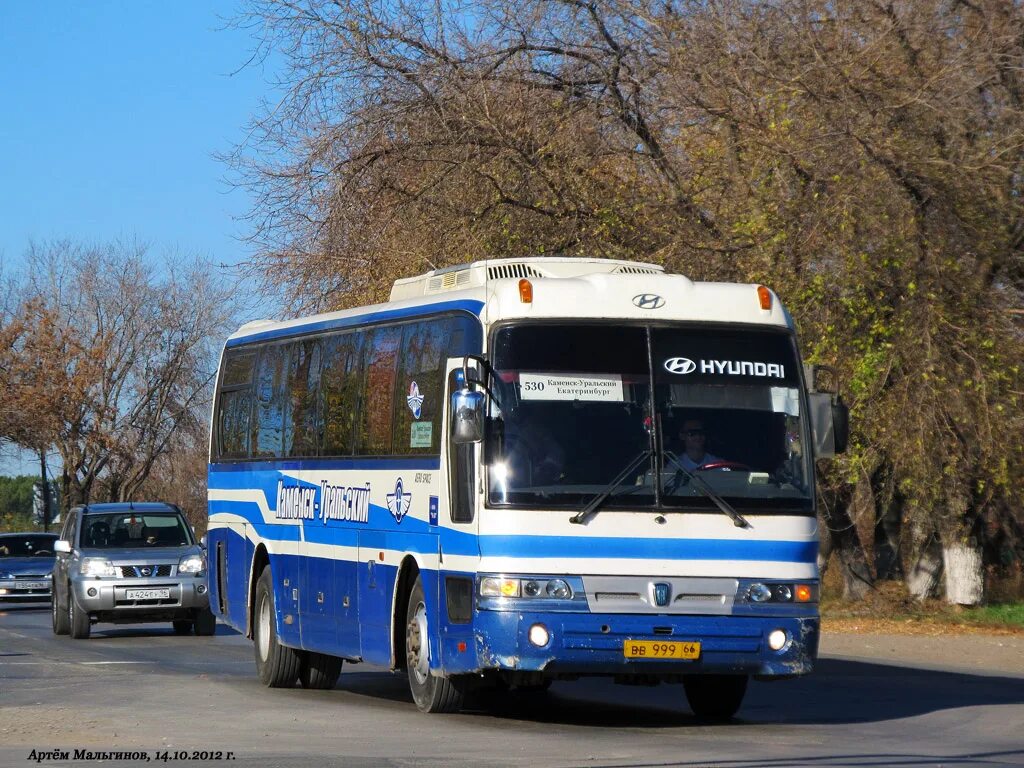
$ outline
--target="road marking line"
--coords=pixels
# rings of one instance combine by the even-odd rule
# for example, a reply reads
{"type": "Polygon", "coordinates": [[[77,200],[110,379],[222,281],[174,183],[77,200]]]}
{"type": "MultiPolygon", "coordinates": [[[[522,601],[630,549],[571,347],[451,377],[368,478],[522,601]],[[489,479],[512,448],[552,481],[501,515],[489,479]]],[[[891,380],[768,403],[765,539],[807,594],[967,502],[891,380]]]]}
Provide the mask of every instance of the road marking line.
{"type": "Polygon", "coordinates": [[[96,665],[137,664],[152,664],[157,662],[149,661],[93,661],[91,662],[77,662],[78,664],[85,665],[96,665]]]}

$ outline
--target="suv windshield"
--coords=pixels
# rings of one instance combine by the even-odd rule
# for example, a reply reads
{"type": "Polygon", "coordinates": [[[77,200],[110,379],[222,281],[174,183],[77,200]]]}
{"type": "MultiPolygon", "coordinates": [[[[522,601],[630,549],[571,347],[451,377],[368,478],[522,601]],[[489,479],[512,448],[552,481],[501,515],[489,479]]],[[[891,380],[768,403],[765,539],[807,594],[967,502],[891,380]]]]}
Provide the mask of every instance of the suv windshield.
{"type": "Polygon", "coordinates": [[[810,462],[802,447],[809,444],[802,408],[798,359],[792,334],[779,330],[709,326],[655,326],[535,324],[503,327],[495,332],[492,357],[495,374],[486,448],[490,505],[566,508],[585,505],[609,486],[638,455],[650,450],[650,457],[613,488],[601,502],[601,507],[718,509],[701,484],[690,481],[689,472],[698,472],[708,487],[738,508],[811,512],[810,462]]]}
{"type": "Polygon", "coordinates": [[[81,546],[85,548],[131,548],[154,547],[177,547],[192,544],[192,539],[188,527],[183,518],[175,513],[135,513],[129,512],[89,514],[82,519],[81,546]]]}

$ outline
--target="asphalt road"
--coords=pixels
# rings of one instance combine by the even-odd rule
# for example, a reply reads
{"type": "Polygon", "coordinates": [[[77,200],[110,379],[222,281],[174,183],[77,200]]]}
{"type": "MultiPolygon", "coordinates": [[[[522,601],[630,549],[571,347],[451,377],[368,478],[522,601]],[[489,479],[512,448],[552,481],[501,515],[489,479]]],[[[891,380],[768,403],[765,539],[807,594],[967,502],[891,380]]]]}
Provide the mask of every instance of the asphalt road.
{"type": "Polygon", "coordinates": [[[74,760],[74,752],[141,751],[152,765],[167,752],[168,764],[301,767],[322,766],[570,766],[666,768],[670,766],[740,768],[759,766],[1024,766],[1024,639],[1018,637],[913,638],[860,635],[826,637],[817,673],[797,681],[752,684],[738,719],[728,726],[703,724],[690,715],[680,686],[626,687],[599,680],[555,684],[547,694],[511,695],[460,715],[428,716],[415,711],[402,677],[362,665],[347,665],[334,691],[268,690],[255,679],[252,643],[221,625],[215,637],[176,637],[169,625],[95,626],[89,641],[52,636],[48,606],[0,607],[0,766],[93,764],[143,765],[145,760],[74,760]],[[176,752],[224,751],[220,761],[183,759],[176,752]],[[68,757],[40,757],[55,750],[66,750],[68,757]]]}

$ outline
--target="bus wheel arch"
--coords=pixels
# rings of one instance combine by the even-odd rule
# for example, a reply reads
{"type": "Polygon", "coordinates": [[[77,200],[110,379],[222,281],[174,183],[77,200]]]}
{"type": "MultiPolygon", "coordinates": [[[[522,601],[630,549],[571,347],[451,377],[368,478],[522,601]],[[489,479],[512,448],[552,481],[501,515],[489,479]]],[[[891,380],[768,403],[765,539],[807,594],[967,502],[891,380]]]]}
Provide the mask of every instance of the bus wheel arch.
{"type": "Polygon", "coordinates": [[[406,555],[399,567],[399,571],[396,577],[392,605],[392,638],[391,669],[406,669],[406,613],[410,594],[421,571],[420,565],[412,555],[406,555]]]}
{"type": "Polygon", "coordinates": [[[255,598],[257,583],[264,569],[270,567],[269,554],[264,544],[260,543],[256,548],[253,557],[248,587],[247,604],[247,618],[246,637],[252,639],[254,635],[254,626],[255,598]]]}

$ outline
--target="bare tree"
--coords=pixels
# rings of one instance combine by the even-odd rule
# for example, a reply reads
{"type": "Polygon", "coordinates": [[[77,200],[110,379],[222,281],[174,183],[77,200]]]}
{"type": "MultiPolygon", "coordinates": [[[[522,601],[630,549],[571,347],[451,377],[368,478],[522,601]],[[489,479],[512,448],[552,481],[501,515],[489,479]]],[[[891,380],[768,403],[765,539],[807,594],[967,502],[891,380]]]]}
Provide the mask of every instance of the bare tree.
{"type": "Polygon", "coordinates": [[[62,459],[62,500],[64,507],[92,500],[134,499],[159,463],[179,448],[201,442],[220,341],[231,319],[230,290],[218,285],[208,265],[200,261],[170,262],[162,272],[153,265],[144,246],[117,244],[91,247],[60,241],[31,247],[26,257],[27,271],[19,310],[5,329],[14,342],[0,349],[0,370],[5,371],[7,414],[2,433],[20,444],[37,448],[54,447],[62,459]]]}

